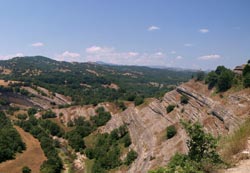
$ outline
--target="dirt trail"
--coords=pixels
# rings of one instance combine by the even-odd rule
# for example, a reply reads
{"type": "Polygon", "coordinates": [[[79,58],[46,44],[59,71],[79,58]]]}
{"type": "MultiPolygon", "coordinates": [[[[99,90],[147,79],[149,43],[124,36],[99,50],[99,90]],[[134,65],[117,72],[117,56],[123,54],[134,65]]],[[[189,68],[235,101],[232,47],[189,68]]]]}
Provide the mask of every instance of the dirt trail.
{"type": "Polygon", "coordinates": [[[40,146],[40,144],[38,140],[36,139],[30,134],[26,132],[22,129],[20,127],[14,126],[21,136],[23,141],[26,145],[26,149],[27,148],[23,153],[17,155],[15,160],[11,160],[4,162],[0,164],[0,173],[21,173],[22,171],[23,166],[28,166],[32,171],[32,173],[39,173],[40,167],[40,166],[46,158],[40,146]]]}

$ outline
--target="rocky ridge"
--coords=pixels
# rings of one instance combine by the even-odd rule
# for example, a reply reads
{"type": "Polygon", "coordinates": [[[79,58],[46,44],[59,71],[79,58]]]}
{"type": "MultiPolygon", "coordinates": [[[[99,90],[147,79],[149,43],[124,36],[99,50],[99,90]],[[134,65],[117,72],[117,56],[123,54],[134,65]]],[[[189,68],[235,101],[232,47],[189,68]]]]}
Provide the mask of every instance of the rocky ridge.
{"type": "MultiPolygon", "coordinates": [[[[147,105],[142,105],[138,107],[131,106],[123,112],[114,114],[109,122],[105,126],[101,128],[101,132],[109,132],[118,127],[126,123],[131,136],[132,142],[131,148],[138,152],[138,157],[126,172],[132,173],[137,172],[146,172],[149,170],[157,167],[166,165],[172,156],[177,152],[183,153],[187,152],[187,148],[186,144],[187,136],[180,124],[180,120],[192,121],[193,122],[198,121],[203,124],[206,131],[216,136],[230,133],[236,128],[249,113],[249,111],[245,111],[240,117],[237,113],[241,107],[245,108],[250,106],[249,93],[241,92],[225,93],[224,99],[213,95],[213,91],[208,90],[206,85],[191,80],[190,82],[183,84],[172,91],[165,94],[161,100],[155,99],[147,105]],[[176,136],[168,140],[165,139],[166,127],[174,124],[178,132],[176,136]],[[183,95],[188,96],[189,100],[188,104],[180,104],[180,97],[183,95]],[[174,111],[167,113],[165,108],[171,104],[176,105],[174,111]]],[[[116,171],[120,173],[125,171],[116,171]]]]}

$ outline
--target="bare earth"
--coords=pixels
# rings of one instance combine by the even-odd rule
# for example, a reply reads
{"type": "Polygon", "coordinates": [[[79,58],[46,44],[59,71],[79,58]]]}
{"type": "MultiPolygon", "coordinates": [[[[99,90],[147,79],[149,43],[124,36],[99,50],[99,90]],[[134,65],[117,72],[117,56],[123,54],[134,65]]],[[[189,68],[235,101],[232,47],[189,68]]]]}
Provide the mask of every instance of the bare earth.
{"type": "Polygon", "coordinates": [[[19,127],[15,126],[15,127],[21,136],[23,141],[26,145],[26,149],[27,148],[23,153],[17,155],[15,160],[11,160],[4,162],[0,164],[0,173],[21,173],[24,166],[28,166],[32,171],[32,173],[39,173],[40,167],[44,160],[46,160],[46,158],[44,154],[42,149],[41,149],[39,141],[36,139],[30,134],[26,132],[19,127]]]}

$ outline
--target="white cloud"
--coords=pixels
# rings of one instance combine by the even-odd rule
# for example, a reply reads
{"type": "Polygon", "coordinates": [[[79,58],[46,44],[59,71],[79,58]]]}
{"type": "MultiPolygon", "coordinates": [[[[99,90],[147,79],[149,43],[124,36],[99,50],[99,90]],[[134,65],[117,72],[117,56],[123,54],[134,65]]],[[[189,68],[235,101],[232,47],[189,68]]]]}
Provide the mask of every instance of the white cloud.
{"type": "Polygon", "coordinates": [[[37,42],[30,45],[33,47],[43,47],[44,45],[45,44],[41,42],[37,42]]]}
{"type": "Polygon", "coordinates": [[[161,29],[157,26],[150,26],[150,28],[149,26],[147,30],[150,31],[158,30],[161,29]]]}
{"type": "Polygon", "coordinates": [[[190,43],[187,43],[183,45],[186,47],[192,47],[194,45],[190,43]]]}
{"type": "Polygon", "coordinates": [[[143,65],[147,66],[158,65],[163,65],[168,66],[170,62],[166,60],[166,56],[161,52],[147,53],[141,53],[134,51],[119,51],[112,47],[93,46],[91,47],[86,49],[86,57],[82,60],[84,61],[88,61],[92,62],[101,61],[108,63],[123,65],[125,64],[128,65],[143,65]]]}
{"type": "Polygon", "coordinates": [[[205,28],[201,29],[200,28],[199,32],[204,34],[209,32],[209,29],[205,28]]]}
{"type": "Polygon", "coordinates": [[[213,54],[209,55],[205,55],[197,58],[200,60],[212,60],[219,59],[222,57],[220,55],[216,54],[213,54]]]}
{"type": "Polygon", "coordinates": [[[179,60],[184,58],[181,56],[177,56],[176,59],[179,60]]]}
{"type": "Polygon", "coordinates": [[[102,47],[98,46],[92,46],[88,48],[87,47],[85,51],[88,53],[92,54],[95,53],[105,52],[109,52],[113,51],[113,48],[102,47]]]}
{"type": "Polygon", "coordinates": [[[22,53],[15,53],[17,54],[4,55],[0,55],[0,60],[6,60],[10,59],[14,57],[22,57],[25,55],[22,53]]]}
{"type": "Polygon", "coordinates": [[[128,52],[128,55],[134,57],[134,56],[138,56],[140,54],[137,52],[128,52]]]}
{"type": "Polygon", "coordinates": [[[160,56],[164,55],[163,54],[162,52],[156,52],[155,55],[160,56]]]}
{"type": "Polygon", "coordinates": [[[63,61],[70,61],[74,60],[75,61],[78,57],[79,59],[81,55],[78,53],[66,51],[60,54],[57,54],[55,57],[56,60],[63,61]]]}

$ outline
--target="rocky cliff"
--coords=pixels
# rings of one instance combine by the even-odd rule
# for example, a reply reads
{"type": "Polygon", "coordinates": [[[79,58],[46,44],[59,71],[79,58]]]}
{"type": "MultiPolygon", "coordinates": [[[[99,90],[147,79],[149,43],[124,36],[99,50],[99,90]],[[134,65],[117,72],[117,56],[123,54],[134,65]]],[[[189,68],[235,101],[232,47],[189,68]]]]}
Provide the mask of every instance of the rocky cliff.
{"type": "Polygon", "coordinates": [[[239,91],[230,90],[226,93],[218,94],[213,90],[208,90],[205,84],[191,80],[181,85],[174,90],[165,94],[161,99],[149,99],[143,104],[136,107],[132,104],[127,104],[128,108],[124,111],[119,110],[114,103],[101,103],[95,107],[90,105],[84,106],[71,106],[67,108],[59,109],[50,104],[54,102],[56,105],[72,103],[70,99],[58,94],[53,95],[47,90],[40,88],[45,94],[45,96],[41,95],[35,90],[29,87],[24,88],[34,95],[31,99],[25,99],[33,104],[45,109],[52,108],[57,115],[60,122],[66,125],[68,121],[83,115],[87,120],[91,116],[95,115],[95,109],[102,105],[107,111],[111,112],[112,116],[111,120],[104,126],[97,130],[102,133],[109,132],[125,124],[128,128],[132,141],[130,148],[135,150],[138,154],[138,158],[132,163],[129,168],[117,171],[115,172],[143,173],[160,166],[166,165],[172,156],[177,152],[183,153],[187,152],[187,148],[186,144],[187,138],[185,131],[180,124],[180,120],[193,121],[191,122],[199,121],[204,127],[207,132],[211,133],[215,136],[228,134],[234,130],[246,117],[250,115],[250,89],[239,90],[239,91]],[[173,124],[177,130],[177,134],[171,139],[166,140],[166,128],[173,124]],[[181,95],[186,95],[189,99],[187,104],[181,104],[181,95]],[[166,109],[169,105],[175,105],[174,110],[168,114],[166,109]],[[63,116],[58,116],[62,113],[63,116]]]}
{"type": "Polygon", "coordinates": [[[213,90],[208,90],[206,85],[199,82],[191,81],[181,85],[171,92],[165,94],[161,100],[155,99],[152,100],[147,104],[142,105],[138,107],[131,106],[123,112],[114,114],[109,122],[102,128],[102,132],[109,132],[125,123],[129,130],[132,140],[131,148],[138,152],[138,157],[128,170],[124,171],[118,171],[116,172],[142,173],[159,166],[164,166],[176,152],[184,153],[187,152],[187,148],[186,144],[187,136],[180,124],[180,119],[191,121],[193,122],[198,121],[203,124],[206,131],[216,136],[220,134],[225,134],[229,133],[240,124],[245,117],[249,115],[250,95],[249,90],[234,92],[228,92],[221,95],[215,94],[213,90]],[[174,124],[177,129],[177,135],[169,140],[165,139],[166,127],[174,124]],[[182,95],[186,95],[189,99],[188,104],[181,104],[180,99],[182,95]],[[169,113],[166,112],[166,107],[171,104],[176,105],[175,109],[169,113]]]}

